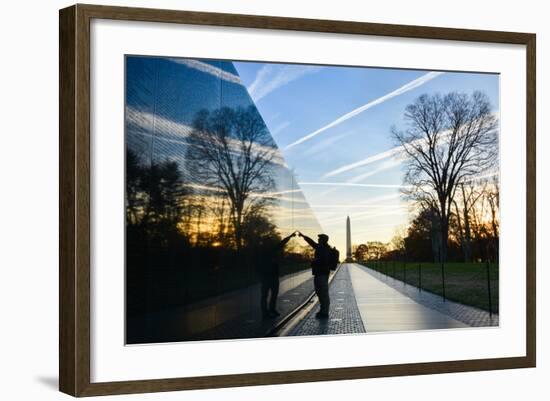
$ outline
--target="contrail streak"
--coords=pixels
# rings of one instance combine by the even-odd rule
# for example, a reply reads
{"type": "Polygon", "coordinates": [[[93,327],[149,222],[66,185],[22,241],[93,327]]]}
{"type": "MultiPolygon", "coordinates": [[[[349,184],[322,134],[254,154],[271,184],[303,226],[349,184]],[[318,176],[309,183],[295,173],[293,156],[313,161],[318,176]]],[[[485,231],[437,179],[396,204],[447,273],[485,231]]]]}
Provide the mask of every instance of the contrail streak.
{"type": "Polygon", "coordinates": [[[300,186],[305,185],[330,186],[347,186],[356,187],[377,188],[409,188],[410,186],[394,184],[361,184],[357,183],[339,182],[300,182],[298,183],[300,186]]]}
{"type": "Polygon", "coordinates": [[[347,113],[319,129],[309,134],[286,146],[285,151],[312,138],[325,131],[328,129],[340,124],[345,121],[365,111],[376,105],[380,104],[394,97],[398,96],[416,88],[441,75],[445,73],[441,72],[430,72],[408,83],[393,91],[370,102],[347,113]]]}

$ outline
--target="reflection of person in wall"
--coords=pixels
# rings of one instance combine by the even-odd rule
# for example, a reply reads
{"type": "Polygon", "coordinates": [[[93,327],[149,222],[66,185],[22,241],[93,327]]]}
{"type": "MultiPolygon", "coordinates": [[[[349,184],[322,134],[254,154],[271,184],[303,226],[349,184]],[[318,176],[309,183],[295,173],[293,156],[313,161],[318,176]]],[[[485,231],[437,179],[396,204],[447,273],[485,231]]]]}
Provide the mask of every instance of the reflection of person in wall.
{"type": "Polygon", "coordinates": [[[338,263],[339,255],[338,251],[328,244],[329,237],[325,234],[318,234],[318,243],[317,243],[307,236],[301,233],[298,234],[315,250],[314,259],[311,264],[314,277],[314,284],[315,292],[319,300],[320,306],[320,311],[316,314],[316,318],[325,319],[329,317],[329,309],[330,303],[328,278],[329,280],[330,271],[335,269],[338,263]]]}
{"type": "Polygon", "coordinates": [[[270,247],[265,253],[263,259],[259,265],[259,272],[261,284],[261,293],[260,304],[263,318],[274,318],[280,315],[276,308],[276,304],[279,290],[279,261],[284,250],[284,247],[293,236],[297,235],[296,233],[292,233],[274,246],[270,247]]]}

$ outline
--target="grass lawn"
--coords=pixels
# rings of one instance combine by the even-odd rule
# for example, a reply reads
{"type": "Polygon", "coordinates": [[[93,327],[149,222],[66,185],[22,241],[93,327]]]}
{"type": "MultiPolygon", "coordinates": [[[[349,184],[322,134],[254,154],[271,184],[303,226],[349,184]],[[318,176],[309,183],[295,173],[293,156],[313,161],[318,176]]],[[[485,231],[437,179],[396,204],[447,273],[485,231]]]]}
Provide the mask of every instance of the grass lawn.
{"type": "MultiPolygon", "coordinates": [[[[483,309],[489,311],[489,304],[486,263],[444,263],[445,295],[447,299],[483,309]]],[[[389,276],[438,295],[443,295],[442,274],[441,264],[431,263],[376,262],[366,262],[362,264],[389,276]]],[[[494,263],[489,265],[489,271],[491,286],[491,308],[493,313],[499,313],[499,265],[494,263]]]]}

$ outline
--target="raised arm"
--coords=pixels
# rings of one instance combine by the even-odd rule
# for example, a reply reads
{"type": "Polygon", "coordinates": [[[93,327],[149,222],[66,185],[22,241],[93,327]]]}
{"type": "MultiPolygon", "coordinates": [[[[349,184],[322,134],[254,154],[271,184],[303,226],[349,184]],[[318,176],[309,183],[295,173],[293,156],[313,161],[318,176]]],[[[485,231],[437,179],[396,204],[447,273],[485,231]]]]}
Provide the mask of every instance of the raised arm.
{"type": "Polygon", "coordinates": [[[278,248],[284,248],[284,247],[293,236],[295,236],[295,233],[293,233],[283,239],[281,241],[278,245],[278,248]]]}
{"type": "Polygon", "coordinates": [[[300,236],[313,248],[316,249],[318,246],[318,244],[313,240],[309,237],[305,235],[300,232],[299,235],[300,236]]]}

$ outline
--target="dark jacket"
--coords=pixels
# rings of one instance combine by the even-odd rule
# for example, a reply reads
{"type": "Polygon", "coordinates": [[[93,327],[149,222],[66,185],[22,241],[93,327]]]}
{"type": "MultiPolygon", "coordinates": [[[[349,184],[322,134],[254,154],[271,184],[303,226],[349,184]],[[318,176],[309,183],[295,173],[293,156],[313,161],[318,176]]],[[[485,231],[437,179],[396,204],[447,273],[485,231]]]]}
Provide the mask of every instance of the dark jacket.
{"type": "Polygon", "coordinates": [[[330,275],[330,253],[332,248],[327,244],[321,244],[317,243],[310,238],[304,235],[302,235],[305,241],[315,250],[314,257],[313,261],[311,262],[312,272],[313,275],[330,275]]]}
{"type": "Polygon", "coordinates": [[[292,235],[290,235],[274,245],[267,245],[260,254],[260,257],[257,263],[257,268],[258,272],[262,278],[271,278],[279,276],[279,265],[284,253],[284,248],[288,241],[291,239],[292,235]]]}

